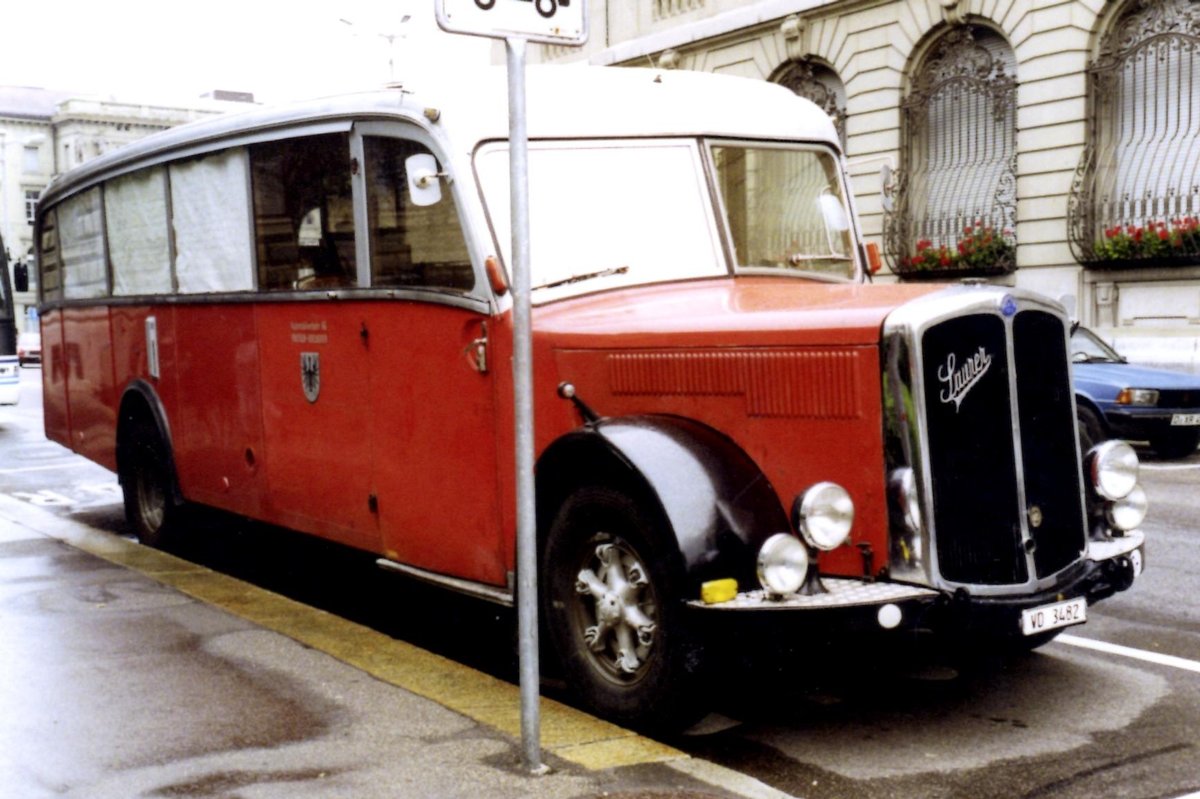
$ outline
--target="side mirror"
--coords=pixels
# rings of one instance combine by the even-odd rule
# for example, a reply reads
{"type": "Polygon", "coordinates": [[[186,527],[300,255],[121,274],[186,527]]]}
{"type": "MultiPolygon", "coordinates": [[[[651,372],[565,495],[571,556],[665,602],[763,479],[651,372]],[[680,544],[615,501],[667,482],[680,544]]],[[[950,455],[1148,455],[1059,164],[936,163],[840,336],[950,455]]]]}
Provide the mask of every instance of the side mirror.
{"type": "Polygon", "coordinates": [[[892,182],[894,175],[890,163],[885,162],[881,167],[880,173],[881,181],[881,205],[884,211],[888,213],[892,212],[894,208],[894,202],[892,196],[892,182]]]}
{"type": "Polygon", "coordinates": [[[432,206],[441,201],[441,192],[440,179],[446,174],[439,171],[437,162],[433,155],[426,153],[420,153],[408,157],[405,161],[405,168],[409,193],[414,204],[418,206],[432,206]]]}
{"type": "Polygon", "coordinates": [[[825,189],[818,197],[818,204],[826,225],[831,230],[838,232],[843,232],[849,229],[849,220],[845,208],[837,197],[825,189]]]}

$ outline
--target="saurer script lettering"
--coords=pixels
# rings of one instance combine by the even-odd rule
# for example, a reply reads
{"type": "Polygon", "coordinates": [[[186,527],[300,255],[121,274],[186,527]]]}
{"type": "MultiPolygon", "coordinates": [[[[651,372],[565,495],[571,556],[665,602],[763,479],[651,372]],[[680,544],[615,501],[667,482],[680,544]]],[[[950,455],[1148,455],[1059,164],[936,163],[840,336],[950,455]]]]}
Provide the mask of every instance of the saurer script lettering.
{"type": "Polygon", "coordinates": [[[952,353],[948,354],[945,365],[938,367],[938,379],[945,386],[938,396],[943,404],[953,402],[957,413],[962,401],[978,381],[986,374],[992,363],[992,358],[982,346],[974,355],[968,358],[961,367],[957,366],[956,355],[952,353]]]}

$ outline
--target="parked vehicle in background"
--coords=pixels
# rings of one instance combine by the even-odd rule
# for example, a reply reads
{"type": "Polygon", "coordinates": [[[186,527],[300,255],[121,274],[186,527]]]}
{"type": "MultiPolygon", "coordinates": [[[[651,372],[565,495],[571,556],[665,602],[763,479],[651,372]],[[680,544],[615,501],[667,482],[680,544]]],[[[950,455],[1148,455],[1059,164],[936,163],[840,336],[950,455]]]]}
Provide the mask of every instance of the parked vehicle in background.
{"type": "Polygon", "coordinates": [[[42,346],[40,332],[23,332],[18,335],[17,346],[17,355],[20,365],[24,366],[30,364],[40,364],[42,360],[42,346]]]}
{"type": "MultiPolygon", "coordinates": [[[[595,711],[629,725],[671,727],[705,711],[703,684],[715,630],[814,641],[944,630],[958,647],[984,640],[1030,649],[1086,618],[1089,605],[1130,586],[1141,572],[1145,495],[1137,485],[1137,455],[1121,441],[1099,447],[1084,482],[1072,400],[1066,310],[1046,297],[998,286],[868,285],[873,250],[862,241],[834,125],[816,106],[777,84],[683,71],[544,67],[527,76],[537,510],[541,617],[570,687],[595,711]]],[[[375,552],[381,566],[503,604],[513,603],[516,582],[512,300],[507,273],[511,224],[506,77],[499,71],[456,82],[252,111],[175,128],[95,159],[52,182],[38,204],[37,231],[46,435],[118,472],[132,529],[150,545],[169,539],[188,503],[209,505],[375,552]]]]}
{"type": "Polygon", "coordinates": [[[0,405],[13,405],[18,403],[20,394],[19,379],[19,361],[16,350],[16,333],[13,288],[10,280],[7,253],[2,237],[0,237],[0,405]]]}
{"type": "Polygon", "coordinates": [[[1085,447],[1113,438],[1148,442],[1156,453],[1165,458],[1182,458],[1194,453],[1200,443],[1200,376],[1178,371],[1131,364],[1112,347],[1086,327],[1074,324],[1071,335],[1072,367],[1076,395],[1079,432],[1085,447]]]}

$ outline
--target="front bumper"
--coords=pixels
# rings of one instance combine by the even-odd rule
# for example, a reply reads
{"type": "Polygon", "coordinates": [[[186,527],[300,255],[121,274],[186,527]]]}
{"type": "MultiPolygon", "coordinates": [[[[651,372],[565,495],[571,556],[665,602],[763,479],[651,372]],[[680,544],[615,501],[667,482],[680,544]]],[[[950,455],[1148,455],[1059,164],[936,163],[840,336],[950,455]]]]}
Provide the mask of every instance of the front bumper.
{"type": "Polygon", "coordinates": [[[953,592],[891,582],[870,582],[847,578],[823,577],[824,593],[771,598],[762,590],[740,592],[730,601],[708,604],[696,599],[688,604],[707,621],[733,623],[753,617],[757,622],[827,630],[835,633],[968,631],[1000,636],[1019,636],[1021,611],[1082,596],[1091,605],[1131,586],[1144,567],[1144,535],[1138,530],[1121,537],[1090,542],[1087,553],[1057,584],[1038,593],[1002,596],[979,596],[962,589],[953,592]]]}
{"type": "Polygon", "coordinates": [[[1105,410],[1105,419],[1114,437],[1140,441],[1182,430],[1195,430],[1194,426],[1172,426],[1172,420],[1176,415],[1200,413],[1200,409],[1192,408],[1178,408],[1174,409],[1152,408],[1137,409],[1120,406],[1111,406],[1105,410]]]}

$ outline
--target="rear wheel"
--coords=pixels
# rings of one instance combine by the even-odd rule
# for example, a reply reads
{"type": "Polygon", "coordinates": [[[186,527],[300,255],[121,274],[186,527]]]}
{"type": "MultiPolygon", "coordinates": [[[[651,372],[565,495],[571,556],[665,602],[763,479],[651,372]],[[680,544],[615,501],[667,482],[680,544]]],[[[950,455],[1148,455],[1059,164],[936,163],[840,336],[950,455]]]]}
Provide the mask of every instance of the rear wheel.
{"type": "Polygon", "coordinates": [[[166,447],[156,429],[148,424],[142,423],[134,426],[129,432],[129,438],[120,467],[120,476],[127,522],[140,541],[146,545],[161,548],[168,544],[177,533],[181,512],[174,500],[169,458],[166,447]]]}
{"type": "Polygon", "coordinates": [[[561,508],[550,530],[543,557],[543,606],[548,632],[572,690],[592,709],[616,722],[640,728],[670,729],[684,726],[702,715],[689,700],[698,677],[699,649],[687,626],[678,557],[636,503],[622,493],[602,488],[584,488],[573,494],[561,508]]]}

